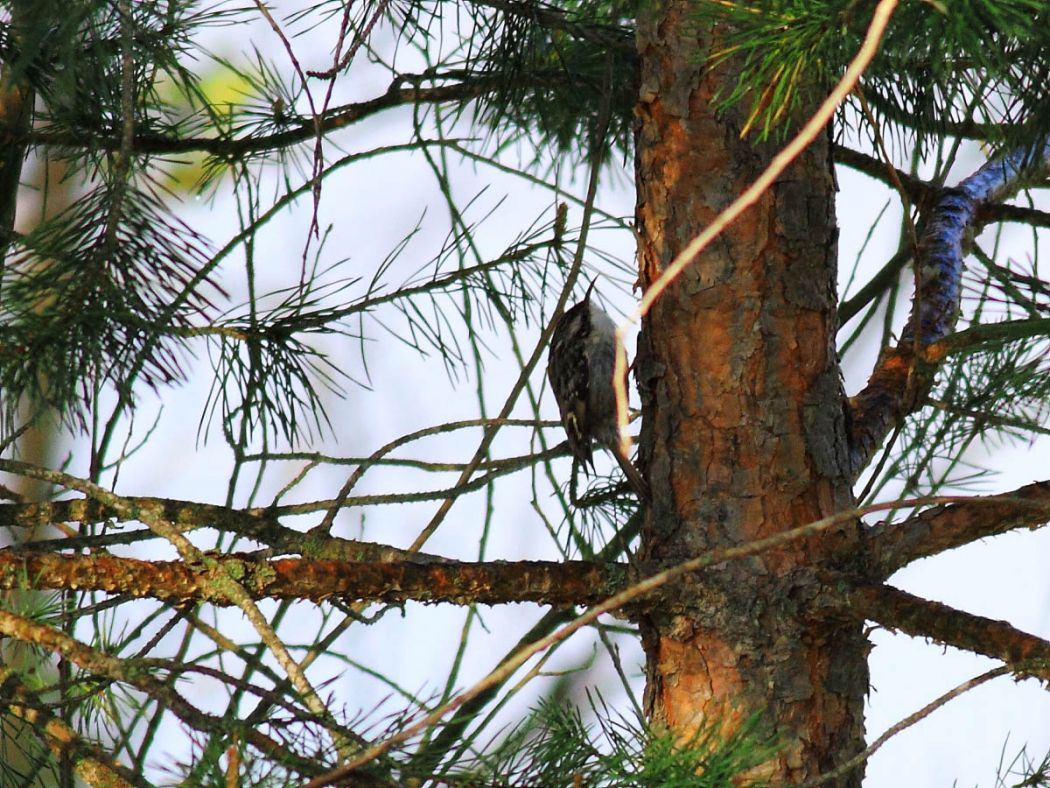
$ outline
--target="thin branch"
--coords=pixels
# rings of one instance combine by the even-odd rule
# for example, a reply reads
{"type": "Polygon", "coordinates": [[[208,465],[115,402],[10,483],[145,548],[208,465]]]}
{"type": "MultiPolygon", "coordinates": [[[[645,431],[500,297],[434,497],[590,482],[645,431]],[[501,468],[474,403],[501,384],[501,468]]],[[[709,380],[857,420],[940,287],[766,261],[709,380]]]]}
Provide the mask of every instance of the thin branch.
{"type": "MultiPolygon", "coordinates": [[[[839,144],[834,144],[832,148],[835,162],[863,173],[894,188],[899,184],[910,199],[920,206],[938,196],[941,190],[937,184],[918,178],[898,168],[892,168],[881,160],[839,144]]],[[[981,226],[996,222],[1016,222],[1038,227],[1050,227],[1050,212],[1020,206],[993,203],[983,205],[978,212],[975,224],[981,226]]]]}
{"type": "Polygon", "coordinates": [[[796,788],[814,788],[839,780],[867,761],[872,755],[894,736],[928,716],[951,700],[976,687],[990,680],[1009,673],[1008,668],[1000,667],[963,682],[914,713],[889,728],[861,753],[833,770],[815,779],[801,784],[796,788]]]}
{"type": "Polygon", "coordinates": [[[973,227],[981,207],[996,201],[1020,187],[1024,179],[1045,166],[1050,154],[1050,141],[1048,137],[1034,150],[1018,150],[989,162],[955,188],[944,191],[925,226],[916,263],[918,279],[910,317],[898,345],[885,349],[863,390],[850,400],[850,465],[855,478],[874,455],[882,441],[910,413],[919,408],[933,384],[938,357],[927,356],[928,349],[950,334],[957,318],[962,290],[963,252],[964,235],[973,227]]]}
{"type": "Polygon", "coordinates": [[[188,727],[214,736],[227,737],[236,729],[245,740],[278,763],[288,766],[303,775],[316,774],[320,765],[317,760],[302,758],[255,728],[238,726],[229,720],[201,711],[185,700],[175,687],[136,667],[133,661],[125,661],[83,644],[57,629],[40,624],[8,611],[0,610],[0,634],[28,643],[34,644],[47,651],[57,654],[84,670],[135,687],[169,710],[188,727]]]}
{"type": "Polygon", "coordinates": [[[998,413],[991,413],[977,409],[964,407],[929,396],[926,401],[927,406],[940,411],[948,415],[965,418],[978,425],[1004,431],[1024,432],[1030,435],[1050,435],[1050,428],[1041,426],[1023,417],[998,413]]]}
{"type": "Polygon", "coordinates": [[[902,218],[906,227],[910,250],[917,255],[918,247],[918,238],[913,211],[914,202],[899,176],[897,170],[893,165],[882,134],[880,126],[872,114],[863,89],[858,85],[854,92],[858,98],[861,109],[870,126],[871,132],[880,155],[880,160],[883,165],[883,170],[889,178],[890,184],[900,197],[902,208],[902,218]]]}
{"type": "Polygon", "coordinates": [[[976,224],[980,226],[994,222],[1012,222],[1024,224],[1035,227],[1050,228],[1050,212],[1043,211],[1027,207],[996,203],[982,207],[979,212],[976,224]]]}
{"type": "MultiPolygon", "coordinates": [[[[203,527],[211,527],[239,535],[269,547],[274,552],[284,552],[322,559],[385,561],[403,559],[413,554],[417,561],[443,560],[423,553],[406,551],[384,545],[331,536],[318,526],[308,534],[282,526],[277,519],[282,516],[307,514],[329,510],[338,502],[330,499],[282,506],[234,509],[218,505],[152,497],[116,496],[109,494],[108,500],[119,501],[119,506],[91,498],[35,503],[0,504],[0,526],[32,528],[68,522],[97,523],[112,520],[120,522],[144,522],[144,516],[168,522],[179,534],[203,527]]],[[[412,500],[440,500],[484,487],[494,479],[535,463],[568,454],[567,442],[544,452],[503,461],[496,469],[462,486],[420,493],[361,496],[347,500],[354,505],[386,503],[397,504],[412,500]]],[[[152,530],[140,530],[24,543],[10,550],[20,552],[107,546],[130,543],[160,536],[152,530]]],[[[73,490],[85,489],[86,480],[13,460],[0,459],[0,470],[30,478],[46,481],[73,490]]]]}
{"type": "Polygon", "coordinates": [[[851,610],[893,631],[900,631],[912,636],[930,639],[938,643],[1003,661],[1010,670],[1018,675],[1028,675],[1050,682],[1050,642],[1015,628],[1008,623],[968,613],[934,601],[924,599],[886,585],[856,588],[848,594],[851,610]]]}
{"type": "Polygon", "coordinates": [[[990,536],[1025,527],[1032,529],[1050,522],[1050,480],[1025,486],[1004,494],[982,497],[927,509],[899,523],[879,523],[866,531],[867,554],[866,558],[868,569],[873,578],[884,579],[911,562],[990,536]]]}
{"type": "Polygon", "coordinates": [[[905,247],[898,250],[868,282],[852,297],[841,303],[838,309],[840,325],[843,326],[865,307],[877,298],[881,297],[899,278],[900,273],[912,258],[911,250],[905,247]]]}
{"type": "MultiPolygon", "coordinates": [[[[934,199],[941,191],[937,184],[920,179],[902,170],[894,168],[876,158],[835,143],[832,147],[835,162],[868,175],[894,188],[900,187],[912,202],[921,207],[934,199]]],[[[903,248],[896,252],[872,278],[854,295],[839,306],[840,323],[844,325],[853,317],[897,280],[899,273],[912,258],[911,249],[903,248]]],[[[1030,208],[998,203],[982,205],[979,209],[974,224],[978,227],[997,222],[1016,222],[1035,227],[1050,227],[1050,213],[1030,208]]]]}
{"type": "MultiPolygon", "coordinates": [[[[123,517],[140,521],[172,544],[188,566],[211,574],[210,581],[216,591],[241,608],[275,658],[287,674],[309,710],[319,719],[324,721],[341,756],[345,759],[351,750],[352,745],[333,718],[307,678],[241,583],[239,569],[235,564],[224,564],[217,558],[196,548],[184,535],[177,525],[152,511],[129,504],[126,500],[94,483],[54,471],[47,474],[68,488],[77,490],[110,507],[123,517]]],[[[11,470],[13,466],[25,466],[10,460],[0,460],[0,469],[11,470]]]]}
{"type": "Polygon", "coordinates": [[[993,342],[1018,340],[1039,337],[1050,338],[1050,318],[1032,318],[973,325],[962,331],[951,334],[939,342],[934,343],[927,349],[927,357],[932,360],[938,360],[946,356],[961,352],[966,352],[993,342]]]}
{"type": "MultiPolygon", "coordinates": [[[[593,145],[594,154],[590,167],[580,231],[573,261],[565,281],[565,285],[551,318],[505,399],[504,404],[496,418],[501,420],[508,418],[522,392],[528,384],[531,375],[548,345],[556,323],[570,296],[577,277],[582,267],[586,244],[593,216],[601,164],[601,145],[593,145]]],[[[456,486],[460,487],[468,483],[475,470],[484,460],[498,432],[498,427],[487,427],[467,467],[457,479],[456,486]]],[[[410,546],[410,551],[415,552],[423,546],[444,520],[457,498],[450,496],[444,500],[430,520],[410,546]]],[[[603,140],[607,131],[610,117],[610,101],[606,100],[595,128],[595,141],[603,140]]]]}
{"type": "Polygon", "coordinates": [[[537,253],[551,247],[554,241],[543,241],[511,249],[494,259],[436,277],[417,285],[407,285],[381,294],[366,296],[345,306],[298,312],[293,315],[294,322],[286,316],[250,327],[243,327],[243,317],[224,324],[196,327],[168,327],[163,330],[168,334],[181,337],[220,336],[239,341],[268,338],[270,334],[291,335],[313,331],[334,330],[333,325],[350,316],[368,312],[383,304],[410,299],[414,296],[450,288],[473,276],[529,259],[537,253]]]}
{"type": "MultiPolygon", "coordinates": [[[[387,109],[421,103],[460,102],[479,97],[498,88],[502,82],[498,76],[479,76],[457,71],[455,76],[448,74],[398,74],[384,93],[371,99],[335,107],[310,117],[300,117],[283,130],[269,135],[252,135],[236,138],[227,136],[211,137],[176,137],[141,132],[133,136],[132,149],[136,154],[168,155],[203,152],[224,160],[238,160],[246,156],[284,150],[296,144],[316,140],[318,132],[325,134],[351,125],[387,109]],[[421,87],[418,82],[458,79],[456,84],[421,87]]],[[[25,143],[70,148],[89,148],[93,150],[120,150],[121,139],[110,134],[93,134],[88,130],[73,131],[31,131],[23,140],[10,133],[7,138],[12,144],[25,143]]],[[[557,80],[558,74],[552,71],[549,75],[541,75],[541,80],[557,80]]]]}
{"type": "Polygon", "coordinates": [[[88,785],[112,788],[148,788],[151,784],[115,759],[112,755],[93,742],[86,739],[63,720],[53,715],[48,709],[51,704],[42,700],[22,683],[17,673],[9,667],[0,667],[0,703],[6,713],[23,720],[57,757],[69,759],[75,773],[88,785]]]}
{"type": "MultiPolygon", "coordinates": [[[[301,533],[282,526],[270,510],[262,508],[239,510],[217,505],[163,498],[130,496],[120,498],[127,507],[164,518],[184,532],[201,527],[212,527],[237,534],[264,544],[284,543],[301,537],[301,533]]],[[[138,517],[126,517],[127,509],[120,511],[97,500],[86,498],[81,499],[13,504],[0,504],[0,526],[33,528],[64,522],[98,523],[113,519],[120,521],[137,521],[138,517]]],[[[50,473],[45,469],[9,460],[0,460],[0,469],[13,474],[39,479],[66,487],[66,474],[50,473]]]]}
{"type": "Polygon", "coordinates": [[[369,19],[355,38],[347,52],[340,58],[338,57],[344,39],[350,12],[350,3],[345,8],[340,31],[339,44],[336,48],[335,53],[337,62],[330,68],[324,71],[311,70],[306,72],[309,77],[330,80],[329,94],[338,73],[348,68],[357,52],[368,38],[381,17],[386,14],[389,0],[379,0],[369,19]]]}
{"type": "MultiPolygon", "coordinates": [[[[453,761],[458,760],[459,753],[469,745],[470,737],[464,737],[467,726],[477,718],[483,708],[491,702],[504,682],[498,682],[479,693],[461,706],[444,725],[440,732],[417,750],[412,759],[410,772],[432,774],[452,748],[456,747],[458,751],[453,757],[453,761]]],[[[549,634],[559,625],[571,621],[575,614],[575,606],[551,609],[539,619],[497,663],[494,670],[499,668],[523,649],[549,634]]],[[[601,565],[623,554],[625,546],[640,530],[642,518],[640,513],[636,512],[624,527],[623,531],[594,558],[601,565]]]]}
{"type": "MultiPolygon", "coordinates": [[[[263,462],[301,460],[309,462],[305,468],[275,496],[273,506],[290,489],[301,482],[308,472],[319,465],[324,464],[357,466],[348,485],[352,490],[367,470],[378,465],[411,467],[431,471],[461,471],[467,467],[466,463],[446,463],[399,458],[391,458],[386,456],[397,448],[424,437],[451,432],[466,428],[484,427],[493,420],[486,418],[479,418],[445,423],[424,428],[398,437],[378,449],[366,458],[336,457],[310,452],[274,452],[244,455],[243,462],[263,462]]],[[[527,457],[520,456],[486,461],[480,464],[476,470],[497,471],[520,468],[527,457]]],[[[503,419],[500,426],[521,426],[533,429],[558,426],[560,422],[531,419],[503,419]]],[[[568,447],[566,442],[552,451],[568,453],[568,447]]],[[[527,455],[538,460],[549,452],[527,455]]]]}
{"type": "Polygon", "coordinates": [[[895,189],[898,183],[913,203],[920,204],[937,195],[939,190],[937,185],[926,181],[898,168],[893,168],[883,160],[860,152],[840,144],[832,144],[832,150],[834,162],[863,173],[895,189]]]}

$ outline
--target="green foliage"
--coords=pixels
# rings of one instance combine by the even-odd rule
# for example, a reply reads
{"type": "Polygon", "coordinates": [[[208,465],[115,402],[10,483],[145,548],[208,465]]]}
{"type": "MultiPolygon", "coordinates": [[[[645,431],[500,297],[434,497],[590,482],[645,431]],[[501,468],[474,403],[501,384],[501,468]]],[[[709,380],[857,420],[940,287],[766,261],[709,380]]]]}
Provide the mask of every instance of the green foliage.
{"type": "MultiPolygon", "coordinates": [[[[194,94],[197,79],[191,64],[198,52],[195,40],[202,27],[232,23],[244,10],[201,7],[197,0],[156,0],[128,3],[126,15],[120,3],[99,3],[92,0],[43,0],[39,2],[12,2],[11,23],[3,27],[2,44],[12,78],[25,77],[42,100],[40,119],[54,134],[87,135],[98,138],[118,133],[125,120],[123,88],[123,61],[127,55],[133,65],[135,123],[139,133],[178,137],[184,130],[186,120],[170,102],[171,91],[161,86],[174,85],[183,93],[194,94]]],[[[82,154],[84,163],[103,167],[110,152],[106,146],[71,146],[65,155],[82,154]]]]}
{"type": "Polygon", "coordinates": [[[0,720],[0,784],[33,788],[48,788],[59,784],[60,774],[57,762],[48,751],[45,744],[40,738],[33,725],[12,715],[4,715],[0,720]]]}
{"type": "Polygon", "coordinates": [[[44,130],[47,143],[37,148],[43,156],[61,159],[68,178],[81,180],[87,191],[72,206],[38,224],[30,234],[12,239],[0,275],[0,387],[19,396],[5,397],[5,415],[9,418],[20,396],[55,409],[67,423],[86,428],[97,394],[109,385],[125,404],[133,404],[136,380],[153,387],[182,380],[186,349],[177,332],[190,326],[193,318],[206,320],[214,314],[214,300],[224,294],[206,270],[212,257],[208,242],[174,214],[173,205],[161,198],[150,156],[126,140],[156,135],[177,138],[194,125],[170,101],[172,84],[182,93],[194,93],[196,78],[189,64],[196,51],[192,41],[202,26],[224,23],[237,15],[237,9],[200,10],[195,2],[47,2],[12,4],[9,21],[0,25],[6,77],[25,80],[37,94],[36,128],[44,130]]]}
{"type": "Polygon", "coordinates": [[[498,130],[510,127],[535,136],[534,140],[582,163],[595,151],[614,145],[622,150],[630,150],[631,111],[636,99],[635,62],[630,29],[622,26],[624,9],[605,1],[567,4],[563,25],[551,29],[541,25],[538,12],[533,18],[511,13],[502,14],[499,41],[483,72],[498,81],[499,89],[488,94],[481,103],[480,120],[498,130]]]}
{"type": "MultiPolygon", "coordinates": [[[[1042,0],[962,0],[954,3],[903,1],[895,12],[878,54],[860,81],[860,90],[877,117],[901,134],[914,135],[922,149],[949,132],[1005,143],[1016,143],[1036,138],[1050,130],[1050,10],[1042,0]]],[[[783,133],[800,119],[797,113],[814,84],[831,86],[858,50],[869,23],[873,2],[858,3],[848,0],[814,3],[803,0],[771,0],[755,3],[701,2],[697,12],[705,24],[717,20],[732,24],[722,47],[711,56],[715,66],[737,56],[743,64],[737,83],[719,98],[724,105],[745,103],[761,136],[783,133]]]]}
{"type": "Polygon", "coordinates": [[[1026,746],[1022,747],[1008,764],[1005,760],[1007,742],[1004,742],[1002,757],[998,766],[994,788],[1050,788],[1050,751],[1045,752],[1040,756],[1033,757],[1027,750],[1026,746]]]}
{"type": "MultiPolygon", "coordinates": [[[[632,113],[636,95],[637,80],[630,7],[621,0],[574,0],[561,4],[495,2],[469,3],[471,32],[463,47],[450,53],[429,70],[433,78],[446,73],[479,90],[468,98],[475,99],[476,120],[490,129],[502,145],[521,141],[534,150],[537,162],[552,151],[577,164],[588,161],[594,153],[630,150],[632,113]]],[[[436,21],[448,26],[442,3],[426,3],[404,10],[403,35],[429,35],[436,21]]],[[[468,111],[470,104],[464,102],[457,112],[468,111]]]]}
{"type": "Polygon", "coordinates": [[[334,323],[338,315],[321,305],[329,290],[338,289],[343,283],[327,288],[322,285],[319,275],[314,271],[303,288],[292,288],[278,294],[280,302],[260,316],[252,304],[247,314],[224,319],[208,335],[216,373],[202,423],[202,431],[207,425],[207,414],[219,408],[223,433],[229,445],[245,445],[258,435],[280,435],[291,445],[309,435],[322,432],[328,422],[318,384],[339,395],[343,393],[341,383],[350,376],[333,365],[326,355],[299,336],[314,333],[344,333],[334,323]]]}
{"type": "MultiPolygon", "coordinates": [[[[114,189],[101,186],[20,240],[9,254],[2,281],[3,300],[0,309],[0,386],[48,404],[68,421],[86,425],[88,407],[99,387],[108,382],[119,388],[137,376],[150,386],[179,381],[182,376],[181,340],[170,329],[189,326],[192,317],[207,317],[213,308],[212,297],[223,293],[201,273],[209,257],[206,241],[179,219],[154,194],[127,186],[115,200],[114,189]]],[[[7,400],[8,409],[17,401],[7,400]]]]}
{"type": "MultiPolygon", "coordinates": [[[[759,719],[750,719],[731,734],[723,735],[721,721],[711,721],[686,743],[676,742],[669,732],[656,732],[646,725],[610,711],[599,696],[597,702],[592,695],[589,706],[596,722],[587,724],[580,709],[553,701],[544,701],[489,752],[478,756],[476,766],[465,772],[452,772],[446,776],[459,786],[638,786],[696,788],[721,788],[739,778],[742,773],[765,762],[775,754],[776,747],[762,731],[759,719]]],[[[756,781],[745,784],[757,786],[764,783],[756,781]]]]}
{"type": "Polygon", "coordinates": [[[932,495],[951,490],[977,492],[992,471],[967,459],[967,452],[981,441],[1003,440],[1026,441],[1046,431],[1043,425],[1050,414],[1050,368],[1047,364],[1046,338],[1035,337],[1007,342],[989,343],[952,358],[944,366],[926,407],[907,418],[897,442],[892,448],[893,459],[875,492],[876,496],[890,480],[903,482],[899,496],[932,495]]]}

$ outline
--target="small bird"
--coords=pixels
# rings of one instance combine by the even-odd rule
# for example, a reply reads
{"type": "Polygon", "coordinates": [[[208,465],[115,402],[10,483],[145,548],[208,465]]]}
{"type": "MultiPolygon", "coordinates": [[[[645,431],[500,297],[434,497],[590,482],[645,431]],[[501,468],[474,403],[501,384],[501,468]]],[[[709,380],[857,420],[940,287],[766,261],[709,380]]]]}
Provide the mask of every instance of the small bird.
{"type": "Polygon", "coordinates": [[[586,470],[594,471],[592,445],[595,441],[611,451],[637,493],[644,499],[649,499],[648,486],[637,469],[620,447],[613,381],[617,348],[614,323],[608,315],[590,300],[595,284],[593,280],[583,300],[574,305],[561,316],[552,334],[548,364],[548,378],[556,400],[572,454],[586,470]]]}

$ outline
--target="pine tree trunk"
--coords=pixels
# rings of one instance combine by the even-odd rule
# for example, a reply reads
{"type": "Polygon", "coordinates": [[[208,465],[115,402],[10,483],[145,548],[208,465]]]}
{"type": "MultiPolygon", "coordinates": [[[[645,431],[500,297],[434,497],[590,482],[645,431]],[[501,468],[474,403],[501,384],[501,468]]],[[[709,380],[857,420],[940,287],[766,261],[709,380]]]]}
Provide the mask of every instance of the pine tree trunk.
{"type": "MultiPolygon", "coordinates": [[[[834,348],[836,255],[833,180],[828,141],[822,137],[744,217],[719,238],[658,302],[643,324],[636,369],[644,413],[641,452],[654,495],[642,539],[645,558],[674,564],[714,548],[742,543],[805,524],[850,506],[843,396],[834,348]]],[[[855,524],[832,533],[708,571],[699,582],[682,582],[668,602],[641,621],[647,660],[647,708],[652,722],[670,728],[684,741],[699,727],[719,720],[733,727],[757,712],[782,749],[761,771],[777,784],[811,778],[834,767],[863,748],[863,698],[867,689],[866,642],[860,624],[818,614],[824,586],[819,570],[840,564],[857,536],[855,524]]],[[[709,74],[700,67],[713,33],[697,29],[695,5],[676,0],[642,12],[638,26],[641,87],[636,131],[641,283],[649,285],[683,246],[760,173],[778,147],[740,138],[743,117],[733,110],[716,116],[711,97],[734,84],[732,63],[709,74]]]]}

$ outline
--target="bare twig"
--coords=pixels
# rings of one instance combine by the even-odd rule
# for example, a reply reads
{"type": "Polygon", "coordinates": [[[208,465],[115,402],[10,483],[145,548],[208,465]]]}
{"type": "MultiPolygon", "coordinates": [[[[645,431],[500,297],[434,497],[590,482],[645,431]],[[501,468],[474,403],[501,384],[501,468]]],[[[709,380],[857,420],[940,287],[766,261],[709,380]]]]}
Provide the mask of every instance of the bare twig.
{"type": "MultiPolygon", "coordinates": [[[[52,470],[49,475],[69,489],[76,489],[110,507],[123,516],[140,521],[175,546],[183,560],[192,566],[201,567],[213,574],[212,580],[230,600],[242,610],[299,692],[309,710],[320,719],[326,722],[337,748],[343,757],[347,757],[353,746],[340,731],[339,727],[299,666],[258,608],[251,596],[239,582],[236,571],[229,571],[212,556],[197,549],[175,524],[151,511],[130,506],[126,500],[94,483],[52,470]]],[[[25,464],[0,459],[0,469],[9,470],[25,464]]]]}
{"type": "MultiPolygon", "coordinates": [[[[582,267],[602,163],[601,158],[601,143],[594,145],[594,155],[591,164],[581,226],[574,258],[565,282],[565,286],[549,322],[542,333],[532,353],[523,366],[517,380],[506,397],[497,419],[508,418],[519,396],[526,386],[531,375],[547,347],[556,322],[569,299],[576,280],[582,267]]],[[[472,458],[457,480],[456,487],[467,483],[477,467],[482,463],[498,432],[497,428],[489,427],[485,432],[472,458]]],[[[413,542],[409,550],[414,552],[420,549],[444,520],[456,499],[450,496],[444,500],[438,510],[413,542]]],[[[608,98],[603,106],[603,115],[597,123],[595,134],[598,139],[603,138],[608,128],[610,110],[608,98]]]]}
{"type": "Polygon", "coordinates": [[[861,753],[830,772],[815,779],[802,784],[796,788],[813,788],[833,782],[848,774],[866,761],[881,747],[894,736],[928,716],[954,698],[990,680],[1009,673],[1008,668],[1000,667],[963,682],[914,713],[892,726],[861,753]]]}

